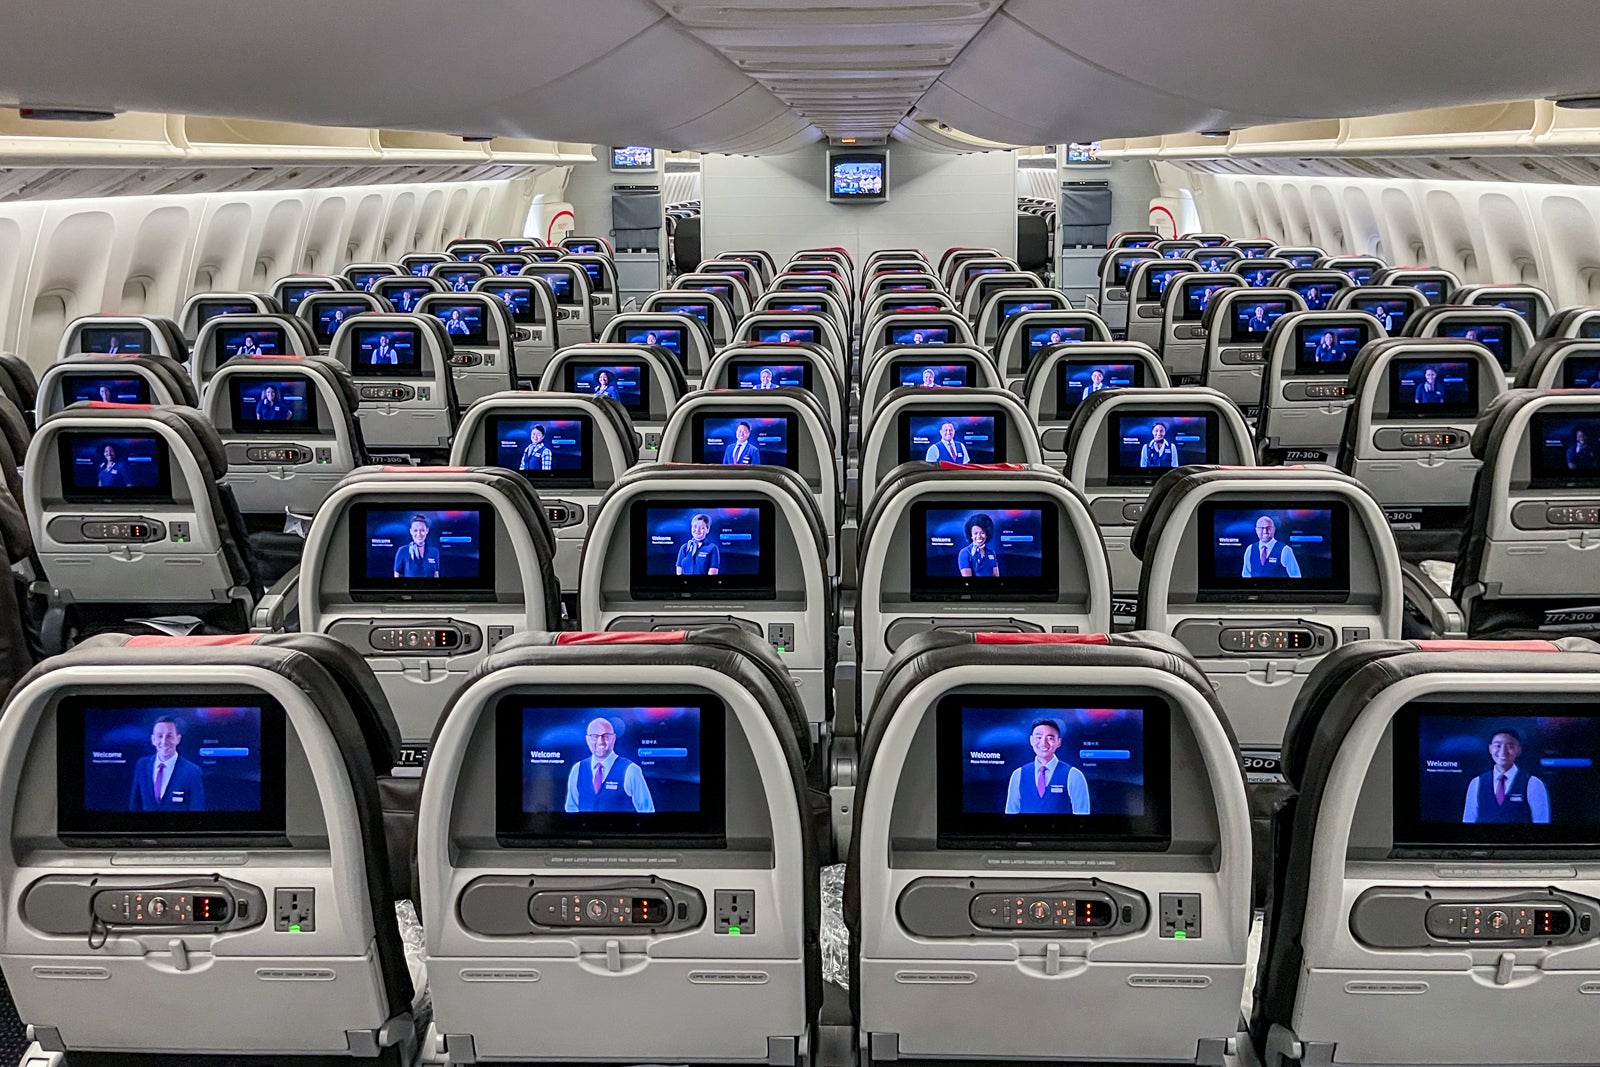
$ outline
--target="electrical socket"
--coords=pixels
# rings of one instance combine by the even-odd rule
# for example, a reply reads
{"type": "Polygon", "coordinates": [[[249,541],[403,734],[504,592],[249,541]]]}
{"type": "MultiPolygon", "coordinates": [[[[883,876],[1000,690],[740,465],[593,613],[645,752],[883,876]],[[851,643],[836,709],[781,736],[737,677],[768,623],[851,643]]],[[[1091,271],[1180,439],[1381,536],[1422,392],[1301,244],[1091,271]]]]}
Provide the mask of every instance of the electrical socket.
{"type": "Polygon", "coordinates": [[[315,890],[310,888],[276,888],[274,898],[274,929],[279,932],[311,932],[315,930],[315,890]]]}
{"type": "Polygon", "coordinates": [[[714,934],[725,934],[749,935],[754,933],[755,893],[748,890],[725,890],[719,889],[714,891],[714,934]]]}
{"type": "Polygon", "coordinates": [[[1161,893],[1159,899],[1160,921],[1160,938],[1197,939],[1201,936],[1201,897],[1197,894],[1175,894],[1161,893]]]}

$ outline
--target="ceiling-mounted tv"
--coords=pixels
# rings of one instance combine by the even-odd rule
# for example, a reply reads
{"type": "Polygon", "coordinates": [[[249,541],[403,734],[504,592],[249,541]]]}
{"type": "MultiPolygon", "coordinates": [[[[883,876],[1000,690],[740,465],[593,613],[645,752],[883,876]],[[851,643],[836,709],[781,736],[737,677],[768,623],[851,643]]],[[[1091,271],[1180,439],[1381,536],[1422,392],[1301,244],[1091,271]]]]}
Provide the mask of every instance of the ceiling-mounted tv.
{"type": "Polygon", "coordinates": [[[655,148],[647,146],[617,146],[611,148],[610,170],[615,171],[631,171],[654,170],[656,163],[655,148]]]}
{"type": "Polygon", "coordinates": [[[888,151],[868,151],[828,152],[828,199],[833,202],[850,203],[879,202],[887,200],[889,184],[888,151]]]}

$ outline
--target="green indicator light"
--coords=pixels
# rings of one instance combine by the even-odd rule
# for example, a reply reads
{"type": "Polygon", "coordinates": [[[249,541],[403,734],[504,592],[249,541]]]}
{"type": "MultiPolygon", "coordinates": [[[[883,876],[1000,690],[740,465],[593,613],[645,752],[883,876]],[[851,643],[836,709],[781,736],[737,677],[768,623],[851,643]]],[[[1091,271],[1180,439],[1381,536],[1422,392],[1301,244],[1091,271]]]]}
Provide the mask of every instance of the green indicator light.
{"type": "Polygon", "coordinates": [[[1186,932],[1180,929],[1174,931],[1173,936],[1176,939],[1186,939],[1186,932]]]}
{"type": "Polygon", "coordinates": [[[742,932],[738,926],[730,926],[727,932],[731,935],[738,935],[742,932]]]}
{"type": "Polygon", "coordinates": [[[301,926],[298,924],[290,924],[288,927],[288,932],[295,933],[301,933],[301,926]]]}

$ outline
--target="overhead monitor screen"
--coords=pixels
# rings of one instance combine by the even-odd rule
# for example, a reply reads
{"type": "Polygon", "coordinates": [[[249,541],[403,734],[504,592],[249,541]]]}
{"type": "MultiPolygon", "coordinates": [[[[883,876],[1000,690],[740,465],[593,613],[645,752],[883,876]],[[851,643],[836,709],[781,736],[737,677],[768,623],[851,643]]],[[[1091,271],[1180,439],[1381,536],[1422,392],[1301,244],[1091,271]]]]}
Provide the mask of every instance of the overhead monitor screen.
{"type": "Polygon", "coordinates": [[[408,327],[357,327],[352,330],[353,359],[352,373],[357,376],[423,377],[425,373],[420,358],[420,330],[408,327]]]}
{"type": "Polygon", "coordinates": [[[920,326],[917,327],[890,328],[890,343],[905,345],[934,344],[950,344],[950,328],[946,326],[920,326]]]}
{"type": "Polygon", "coordinates": [[[1478,379],[1476,363],[1466,360],[1437,360],[1417,358],[1394,359],[1390,366],[1390,416],[1408,418],[1476,417],[1478,413],[1478,379]]]}
{"type": "MultiPolygon", "coordinates": [[[[503,846],[516,847],[578,846],[583,847],[719,848],[725,845],[724,737],[727,713],[721,701],[708,695],[673,693],[645,699],[631,693],[625,698],[507,696],[496,705],[496,837],[503,846]]],[[[657,900],[632,899],[627,920],[641,927],[666,923],[672,918],[657,900]]]]}
{"type": "Polygon", "coordinates": [[[655,150],[648,146],[629,145],[611,148],[611,168],[615,170],[652,170],[655,166],[655,150]]]}
{"type": "Polygon", "coordinates": [[[111,355],[138,355],[149,354],[152,350],[150,333],[146,328],[137,326],[119,327],[83,327],[78,331],[78,352],[111,355]]]}
{"type": "Polygon", "coordinates": [[[789,344],[796,343],[817,343],[818,331],[814,326],[791,325],[782,327],[760,326],[755,327],[755,340],[761,343],[789,344]]]}
{"type": "Polygon", "coordinates": [[[235,375],[228,380],[233,410],[233,427],[236,433],[264,435],[316,434],[318,429],[317,393],[310,379],[299,377],[288,378],[235,375]]]}
{"type": "Polygon", "coordinates": [[[496,524],[492,507],[481,503],[439,508],[436,501],[414,508],[360,503],[352,507],[350,578],[352,595],[365,599],[481,599],[494,591],[494,541],[496,524]]]}
{"type": "Polygon", "coordinates": [[[73,430],[62,432],[58,437],[64,499],[71,502],[118,504],[126,502],[166,502],[172,499],[169,452],[166,444],[158,434],[103,433],[73,430]]]}
{"type": "Polygon", "coordinates": [[[80,402],[115,403],[124,404],[150,404],[150,391],[145,379],[137,377],[120,377],[94,373],[79,374],[65,374],[61,376],[62,406],[80,402]]]}
{"type": "Polygon", "coordinates": [[[485,464],[518,471],[537,487],[589,488],[593,486],[592,430],[589,420],[583,417],[530,417],[502,413],[489,418],[485,436],[487,447],[485,464]]]}
{"type": "Polygon", "coordinates": [[[1274,322],[1290,311],[1289,301],[1280,299],[1238,300],[1233,306],[1233,327],[1230,339],[1237,343],[1259,342],[1265,338],[1274,322]]]}
{"type": "Polygon", "coordinates": [[[1093,163],[1098,161],[1098,153],[1100,146],[1100,142],[1080,143],[1076,142],[1068,144],[1067,162],[1071,164],[1086,163],[1093,163]]]}
{"type": "Polygon", "coordinates": [[[638,500],[632,505],[632,594],[637,600],[731,598],[770,600],[776,597],[774,548],[775,514],[771,501],[732,501],[727,499],[694,504],[638,500]]]}
{"type": "Polygon", "coordinates": [[[798,458],[794,451],[798,417],[793,414],[725,416],[701,413],[693,417],[693,437],[701,443],[697,459],[700,463],[739,466],[771,465],[798,469],[798,458]]]}
{"type": "MultiPolygon", "coordinates": [[[[1030,698],[953,694],[942,699],[936,709],[936,762],[938,845],[942,848],[1025,848],[1030,851],[1111,848],[1118,850],[1164,848],[1170,839],[1169,710],[1158,698],[1104,693],[1074,693],[1069,705],[1059,692],[1030,698]]],[[[1061,917],[1064,924],[1093,927],[1114,922],[1108,905],[1097,915],[1094,902],[1081,914],[1061,917]]]]}
{"type": "MultiPolygon", "coordinates": [[[[246,692],[208,694],[204,702],[133,698],[123,695],[73,695],[63,698],[57,712],[57,828],[64,838],[182,842],[230,837],[283,837],[285,832],[285,720],[283,708],[262,693],[246,692]]],[[[196,896],[197,909],[208,898],[196,896]]]]}
{"type": "Polygon", "coordinates": [[[1581,412],[1557,409],[1536,412],[1531,419],[1531,486],[1537,488],[1577,488],[1592,489],[1600,487],[1600,411],[1581,412]]]}
{"type": "Polygon", "coordinates": [[[1324,326],[1313,324],[1296,327],[1296,358],[1293,372],[1299,375],[1348,375],[1350,365],[1367,340],[1365,330],[1359,325],[1342,326],[1334,325],[1324,326]]]}
{"type": "Polygon", "coordinates": [[[965,465],[1005,462],[1002,417],[995,415],[928,414],[921,411],[904,411],[899,415],[902,445],[900,462],[916,461],[965,465]]]}
{"type": "Polygon", "coordinates": [[[1511,357],[1507,342],[1508,326],[1504,323],[1470,322],[1457,321],[1444,323],[1439,335],[1473,341],[1486,347],[1503,369],[1509,371],[1511,367],[1511,357]]]}
{"type": "Polygon", "coordinates": [[[1115,485],[1151,485],[1169,470],[1183,466],[1217,463],[1219,416],[1213,413],[1164,413],[1117,414],[1108,421],[1108,483],[1115,485]]]}
{"type": "Polygon", "coordinates": [[[1350,304],[1351,309],[1372,314],[1390,335],[1396,335],[1402,330],[1411,313],[1411,307],[1409,301],[1366,297],[1357,297],[1350,304]]]}
{"type": "Polygon", "coordinates": [[[888,189],[888,163],[886,155],[851,154],[829,156],[829,198],[833,200],[854,201],[886,200],[888,189]]]}
{"type": "Polygon", "coordinates": [[[1393,722],[1393,838],[1396,849],[1527,849],[1600,845],[1600,773],[1595,765],[1600,748],[1600,712],[1594,705],[1555,698],[1537,704],[1416,701],[1401,708],[1393,722]]]}
{"type": "Polygon", "coordinates": [[[222,327],[215,332],[215,363],[220,364],[237,357],[246,358],[283,355],[287,350],[284,329],[272,327],[222,327]]]}
{"type": "Polygon", "coordinates": [[[971,373],[973,368],[971,362],[951,363],[928,363],[912,360],[896,360],[893,371],[899,386],[934,389],[966,387],[972,384],[971,373]]]}
{"type": "Polygon", "coordinates": [[[1056,514],[1054,506],[1000,500],[969,505],[914,503],[910,523],[914,540],[911,546],[911,595],[916,600],[1054,600],[1058,593],[1058,559],[1056,551],[1056,514]]]}
{"type": "Polygon", "coordinates": [[[1281,499],[1201,503],[1197,520],[1199,532],[1198,592],[1202,600],[1248,600],[1299,601],[1309,595],[1317,599],[1343,599],[1349,595],[1348,507],[1340,501],[1289,508],[1281,499]]]}
{"type": "Polygon", "coordinates": [[[1058,397],[1058,414],[1071,411],[1092,394],[1112,389],[1143,386],[1143,368],[1141,364],[1116,362],[1091,364],[1071,362],[1063,362],[1058,369],[1059,392],[1058,397]]]}
{"type": "Polygon", "coordinates": [[[799,388],[811,390],[811,368],[809,364],[787,364],[756,361],[737,361],[729,364],[729,374],[738,389],[766,390],[780,388],[799,388]]]}
{"type": "Polygon", "coordinates": [[[329,344],[347,318],[371,311],[369,304],[353,302],[320,301],[316,304],[313,331],[320,344],[329,344]]]}
{"type": "Polygon", "coordinates": [[[566,391],[616,400],[633,416],[645,416],[649,411],[648,369],[642,365],[626,364],[581,365],[569,362],[566,367],[566,391]]]}

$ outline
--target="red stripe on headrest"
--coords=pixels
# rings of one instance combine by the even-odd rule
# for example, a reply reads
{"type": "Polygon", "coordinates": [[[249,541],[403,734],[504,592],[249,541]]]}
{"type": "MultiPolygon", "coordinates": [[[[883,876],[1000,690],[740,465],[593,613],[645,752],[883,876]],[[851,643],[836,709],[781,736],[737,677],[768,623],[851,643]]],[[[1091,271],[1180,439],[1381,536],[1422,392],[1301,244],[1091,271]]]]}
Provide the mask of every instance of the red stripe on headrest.
{"type": "Polygon", "coordinates": [[[1030,469],[1027,464],[1011,463],[961,464],[942,461],[938,465],[940,470],[973,470],[1007,472],[1026,471],[1030,469]]]}
{"type": "Polygon", "coordinates": [[[253,634],[235,635],[169,636],[136,636],[129,639],[124,647],[214,647],[251,645],[256,643],[265,635],[253,634]]]}
{"type": "Polygon", "coordinates": [[[1504,641],[1482,640],[1418,640],[1411,643],[1420,650],[1434,652],[1455,652],[1501,650],[1508,651],[1545,653],[1562,651],[1554,642],[1539,640],[1518,640],[1504,641]]]}
{"type": "Polygon", "coordinates": [[[381,466],[380,471],[387,473],[461,473],[470,471],[472,468],[464,466],[381,466]]]}
{"type": "Polygon", "coordinates": [[[556,645],[633,644],[671,644],[682,643],[686,640],[687,632],[682,630],[670,631],[610,632],[564,632],[557,635],[556,645]]]}
{"type": "Polygon", "coordinates": [[[1105,645],[1109,643],[1109,636],[1101,633],[1080,634],[1048,633],[985,632],[973,634],[975,643],[991,645],[1052,644],[1070,644],[1105,645]]]}
{"type": "Polygon", "coordinates": [[[149,404],[133,403],[126,403],[95,401],[89,401],[89,407],[96,409],[125,409],[148,410],[154,405],[149,404]]]}

